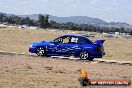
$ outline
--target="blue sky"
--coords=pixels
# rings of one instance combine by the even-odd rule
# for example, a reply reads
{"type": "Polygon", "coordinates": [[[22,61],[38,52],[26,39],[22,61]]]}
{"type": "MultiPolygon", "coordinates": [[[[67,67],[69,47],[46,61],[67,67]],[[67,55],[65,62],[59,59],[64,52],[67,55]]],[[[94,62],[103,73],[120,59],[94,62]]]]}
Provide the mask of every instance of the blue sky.
{"type": "Polygon", "coordinates": [[[86,16],[99,18],[104,20],[108,22],[114,21],[115,22],[126,22],[130,24],[132,24],[132,14],[131,16],[132,10],[132,0],[0,0],[0,12],[3,12],[13,14],[20,14],[24,15],[31,14],[40,14],[38,13],[44,14],[48,14],[52,15],[65,17],[66,16],[86,16]]]}

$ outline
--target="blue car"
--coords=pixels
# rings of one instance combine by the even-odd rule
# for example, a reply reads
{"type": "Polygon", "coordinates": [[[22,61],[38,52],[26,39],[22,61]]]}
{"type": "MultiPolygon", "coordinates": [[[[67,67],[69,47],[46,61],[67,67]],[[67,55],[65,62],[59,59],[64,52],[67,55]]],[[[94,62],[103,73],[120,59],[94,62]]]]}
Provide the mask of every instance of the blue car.
{"type": "Polygon", "coordinates": [[[62,36],[61,36],[53,40],[48,42],[44,41],[40,42],[36,42],[30,45],[29,50],[29,52],[34,53],[35,53],[39,56],[67,56],[65,57],[73,56],[78,58],[79,57],[81,59],[93,60],[95,58],[102,58],[105,54],[103,44],[105,40],[97,40],[94,42],[93,42],[87,38],[82,36],[74,35],[64,35],[62,36]]]}

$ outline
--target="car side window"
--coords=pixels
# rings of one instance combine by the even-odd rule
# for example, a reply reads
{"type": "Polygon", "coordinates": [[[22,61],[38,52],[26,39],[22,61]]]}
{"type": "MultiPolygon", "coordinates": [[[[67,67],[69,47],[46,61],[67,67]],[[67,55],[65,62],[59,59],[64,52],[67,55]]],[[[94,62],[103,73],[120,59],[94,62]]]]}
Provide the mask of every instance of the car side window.
{"type": "Polygon", "coordinates": [[[72,37],[71,39],[71,43],[74,44],[83,44],[83,42],[80,38],[72,37]]]}
{"type": "Polygon", "coordinates": [[[63,37],[63,42],[62,43],[66,44],[70,42],[70,37],[63,37]]]}
{"type": "Polygon", "coordinates": [[[72,37],[71,39],[71,43],[77,43],[78,39],[79,38],[72,37]]]}
{"type": "Polygon", "coordinates": [[[70,42],[70,37],[64,36],[59,38],[58,38],[53,41],[56,43],[62,43],[66,44],[70,42]]]}
{"type": "Polygon", "coordinates": [[[77,42],[79,44],[83,44],[84,43],[82,39],[79,38],[77,42]]]}
{"type": "Polygon", "coordinates": [[[62,43],[63,41],[63,39],[62,38],[58,38],[53,41],[56,43],[62,43]]]}

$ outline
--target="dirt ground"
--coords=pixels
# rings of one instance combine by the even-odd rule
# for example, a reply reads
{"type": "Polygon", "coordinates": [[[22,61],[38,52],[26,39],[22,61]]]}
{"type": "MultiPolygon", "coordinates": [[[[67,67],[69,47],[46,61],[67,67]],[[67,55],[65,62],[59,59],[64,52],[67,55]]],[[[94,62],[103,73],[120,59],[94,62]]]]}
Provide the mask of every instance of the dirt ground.
{"type": "MultiPolygon", "coordinates": [[[[132,66],[122,65],[109,64],[93,62],[79,61],[64,60],[62,59],[41,57],[21,56],[16,56],[18,55],[13,56],[5,55],[0,55],[0,88],[82,88],[79,83],[78,80],[78,79],[81,75],[81,68],[85,68],[84,69],[89,71],[89,77],[92,79],[131,79],[132,81],[132,66]]],[[[131,86],[97,86],[87,87],[90,88],[132,88],[132,84],[131,86]]]]}

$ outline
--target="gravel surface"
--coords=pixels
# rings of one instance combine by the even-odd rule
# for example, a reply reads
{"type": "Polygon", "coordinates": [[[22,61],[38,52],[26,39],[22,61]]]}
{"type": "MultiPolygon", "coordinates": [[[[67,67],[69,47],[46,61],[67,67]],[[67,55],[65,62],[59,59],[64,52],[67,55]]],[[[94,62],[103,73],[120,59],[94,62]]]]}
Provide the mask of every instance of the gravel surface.
{"type": "MultiPolygon", "coordinates": [[[[123,65],[109,64],[95,62],[75,61],[59,59],[55,58],[39,57],[35,57],[11,55],[0,55],[0,88],[82,88],[80,85],[78,81],[78,79],[81,75],[81,68],[85,68],[84,69],[89,71],[89,77],[92,79],[128,79],[132,80],[132,66],[123,65]]],[[[132,86],[93,86],[91,87],[87,87],[90,88],[132,88],[132,86]]]]}

